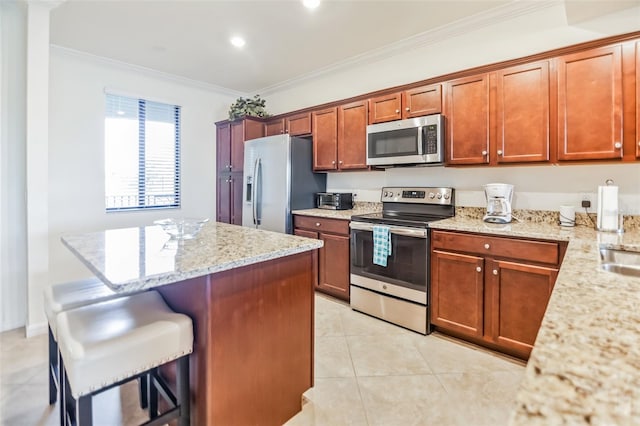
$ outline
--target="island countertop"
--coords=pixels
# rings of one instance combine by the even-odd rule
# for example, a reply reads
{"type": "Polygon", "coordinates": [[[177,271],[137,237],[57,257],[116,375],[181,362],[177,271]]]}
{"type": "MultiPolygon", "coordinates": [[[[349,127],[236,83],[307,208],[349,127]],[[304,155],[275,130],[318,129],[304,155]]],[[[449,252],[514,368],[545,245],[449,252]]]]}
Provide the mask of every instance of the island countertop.
{"type": "Polygon", "coordinates": [[[189,279],[320,248],[323,244],[321,240],[317,240],[285,234],[214,222],[210,222],[205,224],[195,238],[188,240],[171,239],[159,226],[151,226],[108,230],[77,235],[63,235],[62,241],[88,268],[108,286],[115,291],[126,292],[148,289],[189,279]]]}
{"type": "Polygon", "coordinates": [[[640,232],[637,228],[621,234],[599,232],[584,226],[566,228],[550,223],[516,222],[504,225],[487,224],[478,219],[457,217],[430,223],[432,229],[483,233],[502,236],[567,241],[568,246],[518,393],[516,406],[510,423],[514,425],[584,424],[639,424],[640,418],[640,279],[607,272],[600,269],[599,246],[636,251],[640,251],[640,232]]]}

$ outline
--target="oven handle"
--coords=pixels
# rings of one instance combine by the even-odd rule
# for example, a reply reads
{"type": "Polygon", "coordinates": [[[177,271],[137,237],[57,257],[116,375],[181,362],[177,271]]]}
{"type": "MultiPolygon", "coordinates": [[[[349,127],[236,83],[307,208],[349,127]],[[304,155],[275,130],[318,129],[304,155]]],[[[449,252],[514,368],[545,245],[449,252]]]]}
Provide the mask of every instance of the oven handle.
{"type": "MultiPolygon", "coordinates": [[[[427,230],[425,229],[409,228],[394,226],[383,225],[390,227],[390,233],[398,235],[426,239],[427,237],[427,230]]],[[[370,231],[373,232],[374,225],[368,223],[358,222],[350,222],[349,227],[354,230],[370,231]]]]}

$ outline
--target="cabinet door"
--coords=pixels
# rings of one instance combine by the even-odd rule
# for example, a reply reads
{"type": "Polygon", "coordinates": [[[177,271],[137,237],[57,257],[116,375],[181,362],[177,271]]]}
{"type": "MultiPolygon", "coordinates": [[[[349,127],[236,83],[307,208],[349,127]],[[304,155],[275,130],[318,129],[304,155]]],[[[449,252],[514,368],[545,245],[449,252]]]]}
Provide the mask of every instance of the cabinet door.
{"type": "Polygon", "coordinates": [[[286,118],[286,132],[293,136],[309,135],[312,134],[312,126],[311,113],[300,113],[286,118]]]}
{"type": "Polygon", "coordinates": [[[231,223],[231,183],[229,174],[217,175],[217,182],[216,189],[217,187],[216,208],[216,222],[231,223]]]}
{"type": "Polygon", "coordinates": [[[484,164],[489,162],[489,102],[488,75],[482,75],[463,78],[446,83],[445,112],[447,120],[447,149],[446,155],[448,164],[484,164]]]}
{"type": "Polygon", "coordinates": [[[636,150],[636,158],[640,158],[640,41],[636,43],[636,93],[636,138],[635,142],[636,150]]]}
{"type": "Polygon", "coordinates": [[[319,238],[324,242],[324,246],[320,249],[319,256],[319,288],[345,300],[349,300],[350,288],[349,270],[350,264],[349,241],[349,237],[337,235],[320,233],[319,238]]]}
{"type": "Polygon", "coordinates": [[[243,173],[234,173],[229,176],[230,200],[231,212],[230,223],[237,225],[242,225],[242,207],[243,173]]]}
{"type": "Polygon", "coordinates": [[[550,133],[549,122],[549,63],[545,61],[501,70],[496,73],[496,83],[497,149],[497,163],[539,162],[549,160],[549,137],[550,133]]]}
{"type": "Polygon", "coordinates": [[[480,257],[433,250],[431,258],[431,322],[435,325],[456,332],[475,337],[482,337],[484,330],[483,324],[484,320],[484,277],[483,273],[484,259],[480,257]]]}
{"type": "Polygon", "coordinates": [[[487,311],[490,327],[489,335],[494,343],[517,352],[524,357],[528,357],[537,335],[557,276],[558,269],[547,268],[503,261],[487,260],[488,277],[487,282],[487,289],[490,293],[491,306],[487,311]]]}
{"type": "Polygon", "coordinates": [[[401,93],[394,93],[387,95],[381,96],[369,99],[369,124],[379,123],[401,119],[402,116],[401,111],[401,93]]]}
{"type": "Polygon", "coordinates": [[[558,103],[558,160],[608,159],[622,158],[622,131],[622,47],[617,45],[559,57],[557,61],[558,103]]]}
{"type": "Polygon", "coordinates": [[[337,108],[324,109],[326,110],[315,111],[312,113],[313,131],[313,166],[314,170],[337,170],[337,108]]]}
{"type": "Polygon", "coordinates": [[[231,142],[230,123],[228,122],[217,124],[216,131],[216,173],[220,173],[229,172],[231,163],[231,142]]]}
{"type": "Polygon", "coordinates": [[[283,118],[274,120],[265,123],[265,136],[271,136],[280,134],[284,134],[285,130],[285,123],[283,118]]]}
{"type": "Polygon", "coordinates": [[[365,101],[359,101],[342,105],[338,109],[338,165],[340,169],[366,169],[366,131],[368,112],[368,103],[365,101]]]}
{"type": "Polygon", "coordinates": [[[231,158],[229,171],[243,171],[244,153],[244,143],[245,139],[244,126],[244,122],[241,120],[236,122],[231,122],[231,158]]]}
{"type": "Polygon", "coordinates": [[[432,114],[440,113],[442,109],[441,87],[440,83],[435,85],[425,86],[412,89],[402,92],[402,106],[403,104],[402,118],[410,118],[432,114]]]}

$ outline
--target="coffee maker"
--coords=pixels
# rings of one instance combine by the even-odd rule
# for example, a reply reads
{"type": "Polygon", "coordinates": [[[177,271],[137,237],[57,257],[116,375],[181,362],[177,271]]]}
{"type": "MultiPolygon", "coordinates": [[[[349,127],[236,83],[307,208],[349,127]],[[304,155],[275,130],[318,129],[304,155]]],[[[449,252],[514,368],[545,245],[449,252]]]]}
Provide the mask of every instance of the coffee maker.
{"type": "Polygon", "coordinates": [[[512,221],[511,211],[511,207],[513,192],[513,185],[498,183],[484,184],[484,189],[487,203],[486,214],[483,218],[484,222],[497,223],[508,223],[512,221]]]}

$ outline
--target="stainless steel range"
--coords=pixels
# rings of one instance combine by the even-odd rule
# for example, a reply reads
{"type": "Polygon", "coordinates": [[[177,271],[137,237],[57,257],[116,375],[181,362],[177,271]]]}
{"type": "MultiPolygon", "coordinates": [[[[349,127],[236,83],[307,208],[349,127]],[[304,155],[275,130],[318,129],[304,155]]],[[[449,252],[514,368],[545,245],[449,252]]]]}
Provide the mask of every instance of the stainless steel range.
{"type": "Polygon", "coordinates": [[[351,220],[351,247],[350,288],[351,308],[402,326],[423,334],[431,333],[429,318],[429,222],[455,216],[455,193],[453,188],[418,187],[384,187],[382,191],[381,200],[383,204],[383,212],[354,216],[351,220]],[[386,259],[386,267],[374,262],[374,226],[379,226],[378,232],[389,233],[389,255],[386,259]]]}

